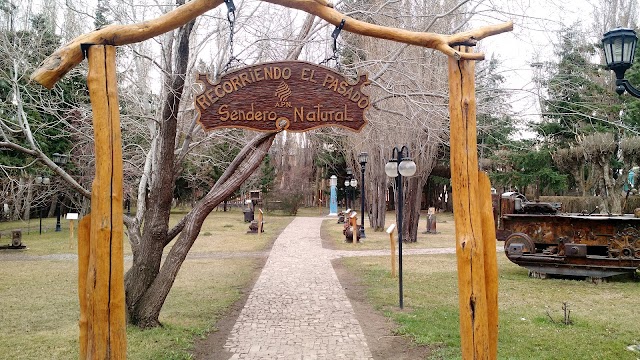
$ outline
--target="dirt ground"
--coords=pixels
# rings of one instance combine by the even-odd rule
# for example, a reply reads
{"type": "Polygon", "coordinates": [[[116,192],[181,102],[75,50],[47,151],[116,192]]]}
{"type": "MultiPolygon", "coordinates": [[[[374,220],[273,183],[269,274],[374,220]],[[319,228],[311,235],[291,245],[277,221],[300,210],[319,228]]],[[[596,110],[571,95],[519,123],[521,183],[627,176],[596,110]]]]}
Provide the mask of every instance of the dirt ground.
{"type": "MultiPolygon", "coordinates": [[[[396,325],[388,318],[377,312],[373,308],[366,300],[366,289],[360,282],[358,278],[349,272],[340,259],[332,261],[333,267],[354,309],[357,318],[366,336],[368,345],[375,360],[395,359],[400,360],[411,360],[424,359],[430,354],[429,347],[416,345],[409,338],[393,334],[396,325]]],[[[243,290],[243,296],[229,310],[228,314],[215,324],[217,330],[209,334],[206,338],[197,340],[193,354],[195,359],[206,360],[220,360],[229,359],[232,354],[225,350],[224,345],[247,299],[250,292],[258,278],[260,272],[256,272],[254,279],[248,287],[243,290]]],[[[333,249],[332,242],[322,233],[323,247],[333,249]]],[[[266,257],[261,263],[262,267],[266,261],[266,257]]]]}

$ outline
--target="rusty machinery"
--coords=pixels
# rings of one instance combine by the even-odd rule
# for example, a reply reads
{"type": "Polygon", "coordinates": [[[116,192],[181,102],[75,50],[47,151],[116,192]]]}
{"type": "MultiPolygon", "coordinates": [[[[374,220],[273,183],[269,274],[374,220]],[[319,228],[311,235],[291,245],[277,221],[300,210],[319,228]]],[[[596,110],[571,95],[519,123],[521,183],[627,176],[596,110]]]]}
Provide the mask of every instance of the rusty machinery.
{"type": "Polygon", "coordinates": [[[528,201],[521,193],[508,192],[501,195],[494,195],[493,200],[498,240],[504,241],[505,253],[509,260],[529,270],[535,276],[557,275],[602,278],[628,273],[634,273],[640,265],[640,219],[631,214],[619,215],[606,215],[590,213],[564,213],[560,211],[561,203],[537,202],[528,201]]]}

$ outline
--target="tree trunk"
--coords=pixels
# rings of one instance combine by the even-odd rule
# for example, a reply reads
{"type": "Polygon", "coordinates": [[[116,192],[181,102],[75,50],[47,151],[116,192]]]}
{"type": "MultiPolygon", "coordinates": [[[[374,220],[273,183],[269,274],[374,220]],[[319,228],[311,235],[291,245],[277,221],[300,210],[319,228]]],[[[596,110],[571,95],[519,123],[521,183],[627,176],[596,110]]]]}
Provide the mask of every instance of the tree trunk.
{"type": "Polygon", "coordinates": [[[584,178],[584,165],[578,165],[577,168],[573,168],[572,174],[576,182],[576,192],[582,196],[585,197],[587,192],[586,186],[586,182],[584,178]]]}
{"type": "Polygon", "coordinates": [[[59,200],[59,196],[55,190],[54,193],[51,197],[51,202],[48,210],[46,216],[48,218],[50,218],[56,215],[56,211],[58,204],[59,200]]]}
{"type": "Polygon", "coordinates": [[[421,206],[423,184],[423,180],[418,177],[411,177],[404,183],[403,190],[404,203],[403,207],[404,211],[403,218],[403,242],[417,242],[418,227],[419,223],[421,206]]]}
{"type": "Polygon", "coordinates": [[[385,231],[385,226],[387,203],[386,204],[388,185],[388,180],[384,170],[384,158],[381,148],[378,148],[369,152],[369,162],[366,168],[365,181],[367,181],[367,186],[365,190],[367,198],[367,203],[369,211],[369,223],[371,228],[375,231],[385,231]]]}
{"type": "Polygon", "coordinates": [[[615,181],[612,176],[612,171],[608,162],[607,159],[603,159],[602,163],[604,184],[608,200],[608,212],[614,214],[622,214],[621,192],[616,190],[615,181]]]}
{"type": "Polygon", "coordinates": [[[27,193],[24,202],[23,213],[24,211],[23,217],[23,221],[29,221],[30,219],[31,204],[33,199],[33,182],[31,178],[29,178],[27,182],[27,193]]]}
{"type": "Polygon", "coordinates": [[[13,193],[13,202],[14,210],[11,217],[12,221],[16,221],[20,220],[20,217],[23,211],[23,203],[25,184],[25,180],[23,176],[20,176],[19,182],[17,186],[14,186],[15,191],[13,193]]]}
{"type": "Polygon", "coordinates": [[[369,192],[370,196],[369,205],[370,212],[369,214],[370,226],[376,231],[384,231],[386,214],[387,181],[385,177],[384,180],[377,180],[370,184],[372,191],[369,192]]]}
{"type": "MultiPolygon", "coordinates": [[[[132,245],[134,261],[125,278],[127,311],[130,322],[144,328],[160,325],[156,317],[148,316],[147,306],[143,301],[159,273],[163,249],[168,240],[168,225],[173,194],[175,170],[174,157],[178,111],[184,86],[189,57],[189,37],[195,21],[191,21],[177,31],[177,43],[172,61],[167,67],[172,70],[165,76],[165,99],[163,103],[162,118],[158,125],[159,129],[157,150],[152,167],[152,175],[149,187],[147,210],[144,215],[144,225],[140,243],[132,245]]],[[[134,233],[141,230],[134,227],[134,233]]]]}
{"type": "Polygon", "coordinates": [[[154,327],[160,324],[158,318],[163,304],[172,286],[176,276],[191,247],[198,235],[202,225],[208,214],[219,204],[236,191],[247,178],[259,167],[267,153],[275,136],[275,133],[259,134],[255,139],[245,146],[223,175],[204,198],[200,200],[178,225],[167,236],[164,243],[155,242],[151,245],[163,247],[169,243],[173,237],[171,233],[180,233],[179,237],[171,249],[160,270],[155,272],[155,265],[160,263],[158,257],[162,255],[162,250],[151,253],[153,270],[143,267],[147,263],[145,253],[134,254],[134,258],[142,259],[131,268],[127,275],[127,290],[136,291],[137,297],[135,303],[130,303],[128,292],[127,298],[129,321],[142,328],[154,327]],[[148,286],[143,286],[146,281],[135,279],[136,272],[140,272],[144,279],[148,279],[148,274],[156,274],[148,286]]]}

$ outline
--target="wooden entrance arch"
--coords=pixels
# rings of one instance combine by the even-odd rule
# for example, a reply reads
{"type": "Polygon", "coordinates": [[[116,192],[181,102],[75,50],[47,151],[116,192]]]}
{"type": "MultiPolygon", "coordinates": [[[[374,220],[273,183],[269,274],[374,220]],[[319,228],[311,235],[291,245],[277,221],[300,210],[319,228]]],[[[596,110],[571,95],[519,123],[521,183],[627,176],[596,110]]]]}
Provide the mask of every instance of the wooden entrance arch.
{"type": "MultiPolygon", "coordinates": [[[[132,25],[112,25],[80,36],[57,50],[32,74],[31,79],[49,88],[84,59],[85,49],[89,59],[88,83],[93,111],[96,154],[96,175],[92,189],[92,212],[79,223],[79,241],[80,359],[124,359],[126,355],[126,336],[122,242],[122,161],[117,92],[115,77],[115,46],[141,42],[179,27],[222,4],[224,0],[193,0],[154,20],[132,25]]],[[[450,112],[451,124],[451,162],[458,269],[461,343],[463,359],[495,359],[497,355],[497,272],[494,225],[492,217],[489,180],[486,174],[478,171],[474,71],[474,60],[483,60],[484,54],[471,52],[464,46],[474,46],[480,39],[512,30],[512,22],[488,26],[452,35],[418,32],[369,24],[343,15],[324,0],[261,0],[314,14],[337,27],[346,18],[343,30],[367,36],[435,49],[449,56],[450,112]]]]}

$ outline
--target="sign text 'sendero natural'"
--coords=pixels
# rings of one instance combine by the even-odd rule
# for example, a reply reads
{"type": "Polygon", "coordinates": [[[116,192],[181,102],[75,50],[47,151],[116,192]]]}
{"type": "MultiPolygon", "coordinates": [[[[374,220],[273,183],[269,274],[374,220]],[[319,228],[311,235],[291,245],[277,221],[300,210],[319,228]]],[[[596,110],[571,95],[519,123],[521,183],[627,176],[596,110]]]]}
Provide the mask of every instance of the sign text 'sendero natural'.
{"type": "Polygon", "coordinates": [[[199,112],[199,122],[207,130],[223,127],[246,128],[262,131],[304,131],[322,126],[339,126],[357,131],[361,130],[365,123],[364,111],[370,106],[369,97],[362,92],[363,86],[369,83],[366,75],[361,75],[354,84],[340,74],[328,68],[310,63],[298,61],[285,61],[254,65],[225,74],[214,84],[210,82],[206,74],[197,74],[197,80],[204,84],[204,89],[195,99],[195,105],[199,112]]]}

